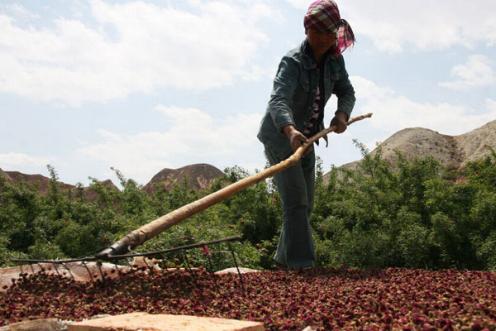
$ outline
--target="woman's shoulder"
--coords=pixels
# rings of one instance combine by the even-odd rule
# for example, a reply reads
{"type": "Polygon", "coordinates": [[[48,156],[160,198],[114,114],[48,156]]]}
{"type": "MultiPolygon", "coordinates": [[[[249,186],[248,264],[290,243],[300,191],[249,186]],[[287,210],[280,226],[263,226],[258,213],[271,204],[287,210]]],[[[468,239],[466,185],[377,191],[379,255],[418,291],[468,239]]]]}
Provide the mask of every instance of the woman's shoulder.
{"type": "Polygon", "coordinates": [[[287,58],[291,59],[297,62],[301,62],[302,61],[305,54],[305,42],[303,42],[303,43],[292,49],[287,52],[284,57],[287,58]]]}
{"type": "Polygon", "coordinates": [[[288,51],[283,58],[283,62],[284,61],[291,63],[303,69],[313,69],[316,65],[315,63],[309,55],[306,47],[308,47],[305,41],[302,44],[288,51]]]}
{"type": "Polygon", "coordinates": [[[335,62],[337,63],[341,70],[345,70],[345,62],[344,58],[342,54],[340,54],[335,57],[335,62]]]}

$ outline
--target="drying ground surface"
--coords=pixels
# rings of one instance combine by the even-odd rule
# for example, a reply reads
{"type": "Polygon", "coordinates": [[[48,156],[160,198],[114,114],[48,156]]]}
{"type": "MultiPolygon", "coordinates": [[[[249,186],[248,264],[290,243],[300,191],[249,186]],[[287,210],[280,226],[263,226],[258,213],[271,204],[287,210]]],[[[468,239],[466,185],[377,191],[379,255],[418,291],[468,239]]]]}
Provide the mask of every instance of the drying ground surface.
{"type": "Polygon", "coordinates": [[[267,271],[243,275],[244,292],[241,288],[238,275],[232,274],[216,276],[203,270],[196,271],[192,274],[186,271],[167,272],[139,269],[121,274],[117,279],[87,283],[77,283],[70,279],[46,274],[24,275],[0,297],[0,325],[23,320],[52,317],[68,320],[79,320],[100,314],[117,314],[140,311],[152,313],[185,314],[262,321],[269,330],[300,330],[309,325],[321,330],[464,330],[496,330],[496,273],[452,270],[436,271],[397,269],[392,268],[378,271],[342,270],[327,270],[317,269],[301,272],[267,271]]]}

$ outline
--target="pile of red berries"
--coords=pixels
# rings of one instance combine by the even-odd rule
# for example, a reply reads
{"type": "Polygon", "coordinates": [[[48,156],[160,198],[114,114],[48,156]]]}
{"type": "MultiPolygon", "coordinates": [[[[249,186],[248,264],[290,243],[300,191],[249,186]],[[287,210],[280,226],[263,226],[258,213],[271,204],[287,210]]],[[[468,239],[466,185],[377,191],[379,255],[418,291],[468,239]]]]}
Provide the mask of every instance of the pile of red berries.
{"type": "Polygon", "coordinates": [[[127,272],[117,271],[120,277],[87,283],[78,283],[68,278],[40,273],[32,275],[24,275],[0,296],[0,326],[27,319],[54,318],[69,320],[80,320],[99,314],[119,314],[140,311],[144,312],[206,316],[261,321],[270,330],[300,330],[309,325],[322,330],[336,329],[393,330],[457,330],[465,328],[469,330],[496,330],[496,273],[486,272],[446,270],[435,271],[400,269],[390,269],[375,271],[315,269],[301,272],[267,271],[243,275],[243,288],[237,274],[213,275],[201,269],[193,272],[183,271],[163,271],[141,268],[127,272]]]}

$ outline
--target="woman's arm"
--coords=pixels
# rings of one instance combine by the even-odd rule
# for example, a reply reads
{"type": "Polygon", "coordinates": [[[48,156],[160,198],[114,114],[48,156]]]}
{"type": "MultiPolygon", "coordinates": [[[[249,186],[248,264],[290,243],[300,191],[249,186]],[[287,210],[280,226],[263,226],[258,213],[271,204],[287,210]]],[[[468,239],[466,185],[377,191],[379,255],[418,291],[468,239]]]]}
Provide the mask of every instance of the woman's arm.
{"type": "Polygon", "coordinates": [[[335,82],[333,93],[337,96],[338,100],[337,107],[337,112],[341,112],[345,113],[348,120],[350,116],[355,104],[356,99],[354,89],[349,79],[348,74],[346,70],[344,60],[341,55],[338,59],[341,69],[339,80],[335,82]]]}
{"type": "Polygon", "coordinates": [[[286,126],[291,125],[295,126],[292,108],[293,96],[298,83],[299,72],[298,65],[290,57],[283,57],[279,65],[278,71],[274,80],[273,88],[268,106],[268,110],[276,128],[279,132],[283,132],[283,128],[286,126]]]}

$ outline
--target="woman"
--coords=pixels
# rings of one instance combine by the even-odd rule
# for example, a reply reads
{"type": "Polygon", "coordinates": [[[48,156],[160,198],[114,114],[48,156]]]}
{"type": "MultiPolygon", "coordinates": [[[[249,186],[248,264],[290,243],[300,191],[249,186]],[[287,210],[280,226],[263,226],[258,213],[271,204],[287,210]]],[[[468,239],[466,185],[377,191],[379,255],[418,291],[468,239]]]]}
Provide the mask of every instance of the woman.
{"type": "MultiPolygon", "coordinates": [[[[276,164],[288,157],[311,136],[323,129],[324,107],[332,93],[338,97],[337,110],[331,122],[336,128],[337,134],[346,131],[346,124],[355,103],[354,90],[348,78],[342,54],[344,50],[355,42],[354,35],[348,23],[341,18],[336,3],[331,0],[317,0],[310,5],[304,19],[304,23],[306,38],[300,46],[290,51],[282,58],[275,78],[269,103],[258,134],[259,140],[264,144],[265,152],[270,164],[276,164]]],[[[309,219],[313,204],[315,173],[315,156],[313,148],[294,166],[276,175],[275,183],[282,200],[283,212],[283,226],[274,260],[280,265],[289,268],[306,268],[314,266],[315,255],[309,219]]]]}

